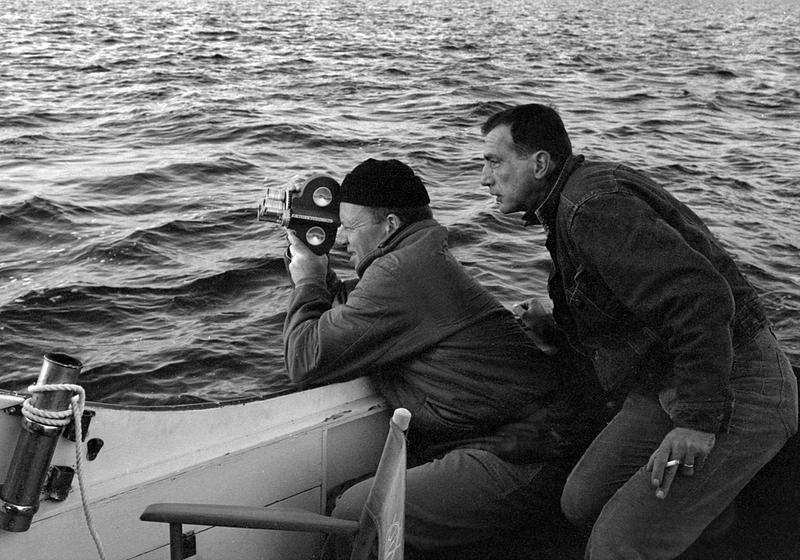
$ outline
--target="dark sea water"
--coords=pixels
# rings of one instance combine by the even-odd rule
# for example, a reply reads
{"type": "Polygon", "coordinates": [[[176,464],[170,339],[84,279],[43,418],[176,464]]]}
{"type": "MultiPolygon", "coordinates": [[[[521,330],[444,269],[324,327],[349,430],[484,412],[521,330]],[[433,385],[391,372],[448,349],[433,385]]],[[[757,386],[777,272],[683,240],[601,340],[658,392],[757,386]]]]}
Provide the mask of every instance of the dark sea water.
{"type": "MultiPolygon", "coordinates": [[[[0,7],[0,388],[22,391],[36,378],[44,352],[63,351],[84,361],[83,381],[92,400],[131,404],[164,404],[271,394],[288,388],[283,367],[281,332],[289,286],[281,258],[285,245],[280,227],[255,220],[255,208],[267,182],[278,187],[295,175],[331,174],[339,179],[362,159],[395,157],[410,163],[427,182],[437,218],[450,228],[454,254],[506,305],[543,292],[549,263],[540,230],[522,228],[519,215],[502,217],[478,179],[482,162],[479,126],[490,113],[515,103],[551,103],[561,111],[577,151],[590,157],[620,160],[648,170],[710,223],[762,294],[775,328],[794,364],[800,364],[800,4],[794,0],[666,1],[394,0],[286,0],[280,3],[250,0],[3,0],[0,7]]],[[[334,265],[347,271],[344,253],[333,251],[334,265]]]]}

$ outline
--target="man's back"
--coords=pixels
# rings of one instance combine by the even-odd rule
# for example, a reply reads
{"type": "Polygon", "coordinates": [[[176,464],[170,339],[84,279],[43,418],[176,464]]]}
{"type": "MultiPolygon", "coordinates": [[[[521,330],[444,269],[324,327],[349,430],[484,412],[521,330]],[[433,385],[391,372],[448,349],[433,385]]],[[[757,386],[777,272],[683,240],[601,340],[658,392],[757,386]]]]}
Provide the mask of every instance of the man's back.
{"type": "MultiPolygon", "coordinates": [[[[304,310],[290,304],[290,315],[287,319],[287,356],[306,354],[305,358],[287,360],[292,379],[327,381],[359,375],[374,374],[381,391],[392,406],[405,406],[414,414],[416,429],[446,438],[463,437],[516,418],[524,407],[555,390],[557,383],[548,358],[536,348],[512,316],[487,290],[472,278],[446,247],[447,230],[432,220],[410,224],[362,264],[363,274],[343,304],[319,314],[316,307],[304,310]],[[313,329],[303,325],[312,314],[318,317],[313,329]]],[[[309,291],[301,286],[294,295],[294,300],[306,300],[309,291]]]]}
{"type": "Polygon", "coordinates": [[[451,436],[475,433],[477,425],[484,429],[514,418],[528,404],[553,392],[558,384],[548,358],[528,338],[511,313],[507,310],[459,264],[448,249],[446,230],[432,221],[412,225],[405,234],[391,243],[386,254],[373,261],[351,296],[368,298],[374,302],[375,292],[382,292],[388,314],[398,327],[388,355],[379,366],[381,386],[389,400],[420,402],[418,425],[425,426],[425,417],[430,416],[431,428],[451,436]]]}

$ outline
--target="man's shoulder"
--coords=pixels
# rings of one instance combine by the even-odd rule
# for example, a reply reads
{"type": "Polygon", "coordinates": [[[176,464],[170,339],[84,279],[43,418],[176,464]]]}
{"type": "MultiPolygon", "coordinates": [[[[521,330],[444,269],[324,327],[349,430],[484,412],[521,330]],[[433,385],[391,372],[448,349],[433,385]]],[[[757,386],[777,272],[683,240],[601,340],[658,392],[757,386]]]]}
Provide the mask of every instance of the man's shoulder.
{"type": "Polygon", "coordinates": [[[570,193],[581,192],[595,188],[601,187],[613,182],[616,172],[623,165],[618,163],[600,160],[598,161],[586,161],[573,171],[567,180],[562,193],[570,193]]]}
{"type": "Polygon", "coordinates": [[[626,163],[601,160],[586,161],[571,174],[567,181],[565,188],[575,189],[597,187],[603,187],[610,183],[618,185],[633,182],[645,182],[652,183],[653,179],[643,170],[626,163]]]}
{"type": "Polygon", "coordinates": [[[448,230],[434,221],[430,220],[417,224],[413,224],[407,235],[376,261],[382,261],[399,266],[412,266],[427,258],[440,254],[443,249],[447,251],[448,239],[448,230]]]}
{"type": "Polygon", "coordinates": [[[561,194],[562,201],[567,204],[560,204],[560,209],[569,212],[581,207],[593,200],[602,199],[611,196],[638,196],[640,189],[634,185],[647,185],[651,188],[658,188],[651,178],[645,173],[626,164],[606,161],[593,161],[585,163],[572,174],[568,179],[561,194]]]}
{"type": "Polygon", "coordinates": [[[398,246],[389,251],[374,258],[366,269],[364,270],[359,284],[371,287],[379,286],[381,290],[391,288],[396,289],[423,270],[434,265],[431,261],[434,253],[425,247],[423,243],[412,243],[398,246]]]}

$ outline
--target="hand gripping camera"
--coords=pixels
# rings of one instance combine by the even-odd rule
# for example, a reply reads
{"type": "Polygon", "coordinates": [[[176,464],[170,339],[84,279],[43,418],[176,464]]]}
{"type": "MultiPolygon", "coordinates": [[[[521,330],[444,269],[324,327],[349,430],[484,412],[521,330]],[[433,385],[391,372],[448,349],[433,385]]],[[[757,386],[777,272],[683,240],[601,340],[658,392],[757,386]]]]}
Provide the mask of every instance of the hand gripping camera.
{"type": "Polygon", "coordinates": [[[339,185],[337,181],[327,176],[316,176],[307,181],[299,192],[283,188],[268,187],[264,198],[258,208],[257,219],[261,221],[271,221],[293,230],[297,235],[316,255],[328,254],[335,240],[339,224],[339,206],[338,197],[339,185]]]}

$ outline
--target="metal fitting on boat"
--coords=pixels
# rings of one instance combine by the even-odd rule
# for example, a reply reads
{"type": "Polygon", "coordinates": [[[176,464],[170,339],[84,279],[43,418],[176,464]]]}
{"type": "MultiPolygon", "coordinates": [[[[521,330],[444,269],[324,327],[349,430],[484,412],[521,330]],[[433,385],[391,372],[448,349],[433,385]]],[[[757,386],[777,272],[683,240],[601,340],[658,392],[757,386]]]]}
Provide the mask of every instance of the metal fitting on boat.
{"type": "MultiPolygon", "coordinates": [[[[39,506],[39,497],[63,426],[51,426],[23,417],[20,433],[4,484],[0,488],[0,528],[7,531],[20,532],[27,531],[39,506]]],[[[37,380],[36,386],[75,383],[82,367],[81,361],[64,354],[48,354],[44,356],[41,372],[37,380]]],[[[72,394],[64,389],[50,392],[34,393],[31,398],[31,405],[41,411],[59,412],[69,408],[72,394]]]]}

